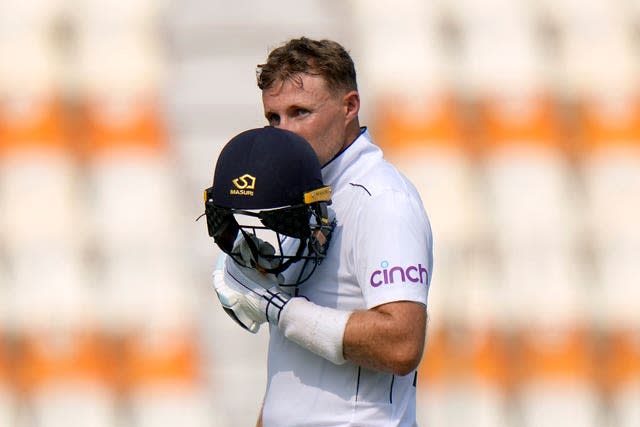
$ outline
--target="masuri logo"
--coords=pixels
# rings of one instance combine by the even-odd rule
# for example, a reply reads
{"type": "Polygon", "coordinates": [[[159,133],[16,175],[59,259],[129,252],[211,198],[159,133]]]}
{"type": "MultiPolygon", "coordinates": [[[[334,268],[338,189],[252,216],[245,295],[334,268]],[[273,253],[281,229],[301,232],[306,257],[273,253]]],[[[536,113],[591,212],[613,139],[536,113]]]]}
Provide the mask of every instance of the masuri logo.
{"type": "Polygon", "coordinates": [[[253,196],[256,183],[256,178],[249,174],[245,174],[241,176],[232,180],[232,182],[236,189],[230,189],[230,195],[238,195],[253,196]]]}
{"type": "Polygon", "coordinates": [[[232,181],[232,182],[237,189],[247,189],[251,190],[255,189],[256,178],[253,176],[249,174],[245,174],[233,180],[232,181]]]}

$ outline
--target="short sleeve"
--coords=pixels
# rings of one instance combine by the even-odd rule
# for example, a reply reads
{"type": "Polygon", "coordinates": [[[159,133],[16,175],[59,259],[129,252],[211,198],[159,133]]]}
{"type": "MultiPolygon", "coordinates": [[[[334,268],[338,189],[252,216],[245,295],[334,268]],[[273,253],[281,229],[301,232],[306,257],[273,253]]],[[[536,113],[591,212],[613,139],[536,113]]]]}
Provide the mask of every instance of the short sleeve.
{"type": "Polygon", "coordinates": [[[418,302],[426,305],[433,266],[432,243],[432,234],[428,218],[420,200],[401,192],[389,190],[368,198],[361,208],[358,220],[355,263],[356,274],[367,308],[374,307],[389,302],[406,300],[418,302]]]}

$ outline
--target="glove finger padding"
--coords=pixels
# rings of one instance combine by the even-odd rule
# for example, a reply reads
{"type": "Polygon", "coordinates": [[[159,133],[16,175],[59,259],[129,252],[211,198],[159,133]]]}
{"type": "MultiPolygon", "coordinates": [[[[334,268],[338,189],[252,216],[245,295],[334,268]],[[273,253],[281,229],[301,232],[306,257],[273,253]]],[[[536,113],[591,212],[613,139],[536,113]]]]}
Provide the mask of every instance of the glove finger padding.
{"type": "Polygon", "coordinates": [[[232,258],[222,254],[219,259],[213,278],[214,287],[223,308],[230,317],[244,328],[253,333],[257,332],[261,324],[267,321],[277,324],[282,310],[291,297],[277,286],[277,280],[273,274],[265,275],[255,270],[238,265],[232,258]],[[260,279],[260,283],[255,282],[260,279]]]}
{"type": "Polygon", "coordinates": [[[264,274],[254,269],[241,266],[234,261],[231,257],[227,257],[224,270],[225,274],[224,278],[227,283],[235,282],[240,286],[245,288],[246,292],[251,294],[250,299],[257,299],[258,311],[269,321],[277,324],[279,317],[279,313],[290,298],[290,295],[283,291],[278,285],[278,280],[274,274],[264,274]]]}
{"type": "Polygon", "coordinates": [[[266,317],[260,322],[261,313],[259,306],[259,300],[253,301],[242,293],[227,284],[224,279],[224,274],[222,270],[215,270],[213,277],[214,288],[225,312],[237,323],[245,329],[254,334],[258,332],[261,324],[266,321],[266,317]]]}
{"type": "Polygon", "coordinates": [[[230,317],[244,328],[253,333],[258,332],[260,325],[267,320],[265,312],[261,310],[261,306],[262,294],[266,291],[260,286],[255,284],[245,276],[237,269],[233,267],[238,265],[229,257],[223,253],[219,258],[216,269],[213,275],[213,282],[216,293],[225,311],[230,317]],[[234,275],[230,274],[228,270],[227,266],[231,266],[234,275]]]}

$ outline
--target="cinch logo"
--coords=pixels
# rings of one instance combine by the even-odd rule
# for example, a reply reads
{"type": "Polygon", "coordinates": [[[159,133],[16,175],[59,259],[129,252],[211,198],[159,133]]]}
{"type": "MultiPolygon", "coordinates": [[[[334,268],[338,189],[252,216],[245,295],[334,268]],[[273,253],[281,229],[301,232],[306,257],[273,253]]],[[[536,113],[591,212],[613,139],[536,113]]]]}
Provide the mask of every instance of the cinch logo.
{"type": "Polygon", "coordinates": [[[411,265],[405,268],[398,266],[396,266],[389,268],[389,264],[386,260],[381,263],[381,270],[376,270],[371,274],[370,281],[370,285],[373,287],[378,287],[384,284],[392,284],[396,282],[406,282],[426,284],[428,283],[428,271],[421,264],[415,265],[411,265]]]}
{"type": "Polygon", "coordinates": [[[253,196],[256,182],[256,178],[248,174],[244,174],[244,175],[232,180],[233,185],[238,189],[231,189],[230,192],[231,195],[240,195],[253,196]]]}

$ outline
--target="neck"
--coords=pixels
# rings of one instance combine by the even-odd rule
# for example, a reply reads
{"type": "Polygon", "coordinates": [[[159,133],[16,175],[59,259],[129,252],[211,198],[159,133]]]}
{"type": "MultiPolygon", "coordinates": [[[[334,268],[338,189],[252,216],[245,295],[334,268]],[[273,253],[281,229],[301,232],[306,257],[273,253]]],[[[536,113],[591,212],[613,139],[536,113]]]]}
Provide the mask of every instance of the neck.
{"type": "Polygon", "coordinates": [[[354,142],[360,133],[360,128],[359,121],[356,117],[347,127],[344,144],[341,151],[346,148],[354,142]]]}

